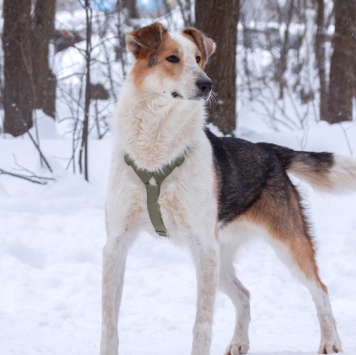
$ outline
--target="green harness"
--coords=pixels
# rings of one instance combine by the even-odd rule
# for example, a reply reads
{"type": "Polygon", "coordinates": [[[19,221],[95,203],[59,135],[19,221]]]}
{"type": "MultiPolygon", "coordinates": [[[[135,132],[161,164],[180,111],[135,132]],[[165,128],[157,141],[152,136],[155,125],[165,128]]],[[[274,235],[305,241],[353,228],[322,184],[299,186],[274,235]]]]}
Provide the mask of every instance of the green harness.
{"type": "Polygon", "coordinates": [[[168,237],[168,232],[164,224],[161,213],[160,208],[158,201],[160,193],[160,187],[162,183],[168,175],[170,175],[175,168],[180,166],[184,162],[185,158],[185,154],[176,158],[173,162],[169,164],[164,166],[158,171],[151,172],[145,169],[139,169],[136,165],[131,157],[127,153],[124,158],[126,163],[131,166],[134,171],[146,186],[147,198],[147,206],[149,215],[151,222],[154,227],[157,234],[161,236],[168,237]],[[151,179],[155,179],[156,184],[150,184],[151,179]]]}

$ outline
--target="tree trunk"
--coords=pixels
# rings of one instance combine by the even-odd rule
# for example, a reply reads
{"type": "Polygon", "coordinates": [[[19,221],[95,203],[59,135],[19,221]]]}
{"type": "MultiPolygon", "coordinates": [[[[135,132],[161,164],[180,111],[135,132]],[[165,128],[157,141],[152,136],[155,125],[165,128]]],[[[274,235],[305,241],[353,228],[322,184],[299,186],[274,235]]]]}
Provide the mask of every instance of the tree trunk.
{"type": "Polygon", "coordinates": [[[31,0],[5,0],[3,6],[4,25],[3,32],[4,64],[4,109],[5,113],[4,126],[4,131],[14,136],[18,136],[23,134],[31,128],[33,124],[32,118],[33,96],[31,74],[32,69],[31,64],[31,40],[30,36],[31,30],[31,19],[30,15],[31,7],[31,0]]]}
{"type": "Polygon", "coordinates": [[[191,5],[191,1],[189,0],[177,0],[177,3],[179,8],[184,22],[184,26],[187,27],[191,27],[192,25],[192,18],[191,5]]]}
{"type": "Polygon", "coordinates": [[[55,7],[56,0],[37,0],[36,2],[32,27],[32,56],[34,93],[35,105],[36,108],[42,108],[45,113],[51,117],[55,117],[55,102],[56,78],[50,69],[48,60],[49,52],[49,43],[54,31],[55,7]]]}
{"type": "Polygon", "coordinates": [[[353,15],[353,21],[354,19],[353,26],[354,31],[353,34],[353,95],[356,100],[356,1],[353,1],[353,7],[352,11],[353,15]]]}
{"type": "Polygon", "coordinates": [[[277,64],[277,79],[279,87],[279,99],[283,99],[284,95],[284,90],[286,83],[285,73],[287,69],[287,62],[289,50],[290,42],[289,37],[290,39],[290,27],[292,20],[294,9],[294,0],[291,0],[289,6],[286,20],[285,25],[285,29],[284,34],[280,56],[279,60],[277,64]]]}
{"type": "Polygon", "coordinates": [[[325,13],[325,7],[324,0],[317,0],[317,15],[316,19],[317,31],[315,39],[315,53],[317,64],[318,71],[319,75],[320,95],[319,111],[320,119],[323,120],[328,121],[328,98],[326,76],[326,70],[325,65],[326,61],[325,40],[325,34],[326,34],[324,21],[325,13]]]}
{"type": "Polygon", "coordinates": [[[335,123],[343,121],[352,121],[352,100],[354,88],[354,71],[353,67],[354,61],[354,55],[356,51],[355,41],[356,37],[356,25],[354,0],[335,0],[334,5],[335,19],[334,50],[331,60],[329,90],[329,116],[327,120],[330,123],[335,123]]]}
{"type": "Polygon", "coordinates": [[[126,43],[125,39],[127,32],[125,29],[128,26],[132,26],[131,19],[135,19],[139,17],[136,4],[136,0],[117,0],[116,5],[116,9],[118,17],[117,27],[118,31],[118,46],[116,49],[116,58],[121,64],[122,71],[123,77],[126,77],[127,72],[125,55],[126,53],[126,43]]]}
{"type": "Polygon", "coordinates": [[[126,8],[128,12],[128,16],[130,19],[135,18],[139,18],[139,17],[136,5],[136,0],[118,0],[118,2],[121,2],[121,6],[119,7],[126,8]]]}
{"type": "Polygon", "coordinates": [[[214,0],[209,1],[201,0],[196,0],[195,5],[195,9],[196,27],[204,32],[216,42],[217,46],[215,54],[212,57],[207,67],[207,73],[213,82],[213,89],[217,97],[216,105],[212,109],[211,115],[207,120],[218,126],[221,131],[226,134],[232,133],[236,127],[236,99],[237,95],[236,80],[236,57],[237,35],[237,25],[239,18],[240,5],[239,0],[230,0],[226,1],[214,0]]]}
{"type": "Polygon", "coordinates": [[[84,113],[84,117],[82,135],[81,145],[79,155],[79,164],[80,172],[83,173],[86,181],[89,181],[88,149],[89,135],[89,120],[90,102],[91,94],[90,90],[91,86],[90,84],[91,62],[91,56],[92,46],[91,42],[92,30],[92,11],[90,5],[90,0],[85,0],[84,6],[86,15],[86,49],[85,53],[86,67],[86,77],[85,92],[84,113]]]}

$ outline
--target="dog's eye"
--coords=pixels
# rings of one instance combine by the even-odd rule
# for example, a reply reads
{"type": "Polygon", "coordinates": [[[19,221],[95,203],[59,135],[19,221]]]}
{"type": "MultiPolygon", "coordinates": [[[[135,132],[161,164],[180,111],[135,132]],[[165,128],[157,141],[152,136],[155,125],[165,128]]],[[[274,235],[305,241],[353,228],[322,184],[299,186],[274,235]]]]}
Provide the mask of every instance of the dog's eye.
{"type": "Polygon", "coordinates": [[[198,64],[201,60],[201,57],[200,56],[196,56],[196,61],[198,64]]]}
{"type": "Polygon", "coordinates": [[[172,63],[177,63],[179,62],[179,58],[177,56],[173,55],[172,55],[168,57],[167,56],[166,60],[172,63]]]}

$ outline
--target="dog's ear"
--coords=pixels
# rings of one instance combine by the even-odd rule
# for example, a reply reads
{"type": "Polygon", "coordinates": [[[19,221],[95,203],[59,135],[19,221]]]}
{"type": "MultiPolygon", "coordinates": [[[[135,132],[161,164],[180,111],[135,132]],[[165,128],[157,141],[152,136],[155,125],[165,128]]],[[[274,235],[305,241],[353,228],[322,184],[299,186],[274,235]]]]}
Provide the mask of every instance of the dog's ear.
{"type": "Polygon", "coordinates": [[[208,60],[208,59],[215,51],[216,46],[213,40],[204,35],[201,31],[193,27],[189,27],[183,31],[183,33],[191,38],[197,46],[201,53],[202,53],[204,62],[206,64],[208,60]]]}
{"type": "Polygon", "coordinates": [[[158,48],[162,41],[162,36],[167,30],[161,23],[157,22],[150,25],[136,30],[130,33],[126,37],[126,42],[128,50],[138,59],[141,50],[154,50],[158,48]]]}

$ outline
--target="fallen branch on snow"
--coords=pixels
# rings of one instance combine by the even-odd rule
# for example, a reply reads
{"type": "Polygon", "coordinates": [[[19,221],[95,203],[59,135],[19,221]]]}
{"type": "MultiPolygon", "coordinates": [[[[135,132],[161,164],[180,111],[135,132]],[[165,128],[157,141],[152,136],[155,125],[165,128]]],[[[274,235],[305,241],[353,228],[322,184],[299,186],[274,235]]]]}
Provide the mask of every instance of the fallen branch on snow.
{"type": "Polygon", "coordinates": [[[30,182],[38,184],[45,185],[49,182],[47,181],[52,181],[56,180],[52,178],[38,176],[34,174],[30,175],[27,175],[17,174],[0,169],[0,175],[8,175],[14,177],[15,177],[26,180],[30,182]]]}

